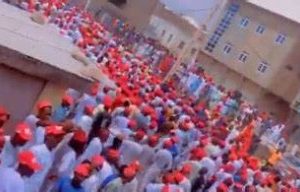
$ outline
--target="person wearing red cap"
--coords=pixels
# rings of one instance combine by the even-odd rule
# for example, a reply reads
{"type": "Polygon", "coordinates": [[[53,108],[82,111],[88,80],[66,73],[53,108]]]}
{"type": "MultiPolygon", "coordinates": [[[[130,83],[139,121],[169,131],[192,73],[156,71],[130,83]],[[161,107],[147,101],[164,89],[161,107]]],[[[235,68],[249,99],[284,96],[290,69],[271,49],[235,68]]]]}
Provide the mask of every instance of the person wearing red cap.
{"type": "Polygon", "coordinates": [[[29,181],[31,188],[32,191],[38,191],[41,189],[42,185],[45,180],[48,173],[53,164],[53,163],[57,149],[65,134],[65,132],[61,126],[49,126],[45,128],[45,142],[42,144],[32,146],[29,150],[33,152],[33,153],[37,158],[38,162],[42,165],[43,169],[37,173],[32,176],[29,181]]]}
{"type": "Polygon", "coordinates": [[[84,152],[87,141],[87,136],[85,132],[81,130],[76,130],[78,131],[75,131],[73,136],[65,150],[65,154],[62,158],[59,164],[60,164],[58,168],[58,173],[57,173],[59,177],[63,177],[68,176],[72,173],[73,170],[76,165],[78,157],[80,157],[83,153],[84,152]]]}
{"type": "Polygon", "coordinates": [[[0,152],[0,157],[1,165],[4,166],[11,167],[15,166],[15,165],[17,161],[17,156],[18,152],[22,150],[27,143],[32,139],[32,134],[31,130],[28,125],[24,123],[19,123],[16,127],[15,133],[13,137],[7,136],[5,136],[5,141],[4,146],[1,153],[0,152]]]}
{"type": "Polygon", "coordinates": [[[62,98],[61,105],[54,110],[52,117],[53,121],[58,122],[56,123],[63,122],[69,115],[74,102],[72,97],[67,95],[66,95],[62,98]]]}
{"type": "Polygon", "coordinates": [[[31,177],[34,173],[38,171],[42,168],[40,164],[38,163],[36,158],[32,152],[28,151],[23,151],[18,154],[18,164],[16,169],[10,168],[3,166],[0,167],[0,175],[1,179],[0,186],[0,191],[11,192],[26,192],[28,191],[27,184],[27,179],[31,177]]]}
{"type": "Polygon", "coordinates": [[[146,171],[151,165],[155,161],[154,157],[155,155],[155,151],[159,142],[159,136],[157,135],[152,135],[147,138],[147,144],[143,144],[142,147],[142,151],[138,159],[140,162],[142,166],[144,171],[146,171]]]}
{"type": "Polygon", "coordinates": [[[85,107],[87,106],[91,106],[96,107],[97,105],[97,100],[96,100],[100,85],[100,84],[96,82],[94,83],[93,83],[90,89],[90,94],[83,94],[83,95],[79,100],[77,105],[75,109],[75,118],[74,118],[76,125],[79,122],[80,118],[84,113],[85,107]]]}
{"type": "Polygon", "coordinates": [[[93,172],[91,176],[86,180],[84,181],[83,186],[85,190],[85,191],[96,192],[99,190],[100,186],[105,182],[106,178],[108,178],[112,175],[114,174],[112,168],[104,158],[103,156],[99,155],[93,155],[95,156],[91,157],[90,161],[93,168],[93,172]]]}
{"type": "Polygon", "coordinates": [[[85,192],[84,188],[82,187],[82,183],[90,176],[91,172],[92,169],[90,164],[84,163],[76,166],[74,170],[74,176],[72,177],[69,176],[60,178],[57,183],[55,189],[55,191],[60,192],[85,192]]]}
{"type": "Polygon", "coordinates": [[[51,122],[52,108],[52,103],[47,100],[43,100],[38,102],[36,107],[37,109],[37,113],[36,115],[32,114],[27,117],[25,121],[30,127],[34,132],[35,128],[40,126],[43,127],[48,126],[53,124],[52,120],[51,122]]]}
{"type": "Polygon", "coordinates": [[[120,162],[121,165],[126,165],[135,160],[139,159],[139,158],[141,154],[143,149],[141,145],[139,143],[129,140],[125,139],[127,140],[123,140],[122,144],[120,148],[121,161],[120,162]]]}
{"type": "Polygon", "coordinates": [[[79,120],[77,124],[79,128],[86,132],[86,133],[88,136],[92,128],[93,118],[93,113],[94,107],[89,105],[87,106],[85,106],[83,115],[79,118],[79,120]]]}

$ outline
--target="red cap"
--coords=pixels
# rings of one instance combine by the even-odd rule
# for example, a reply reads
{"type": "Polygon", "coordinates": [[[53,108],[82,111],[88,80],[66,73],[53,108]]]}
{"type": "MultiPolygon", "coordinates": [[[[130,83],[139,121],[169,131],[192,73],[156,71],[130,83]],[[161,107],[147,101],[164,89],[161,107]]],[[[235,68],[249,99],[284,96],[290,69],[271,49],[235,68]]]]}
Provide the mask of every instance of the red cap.
{"type": "Polygon", "coordinates": [[[137,122],[135,120],[131,119],[130,119],[128,124],[129,128],[133,129],[137,127],[137,122]]]}
{"type": "Polygon", "coordinates": [[[91,105],[87,105],[86,107],[85,105],[84,111],[87,115],[92,116],[93,115],[94,107],[91,105]]]}
{"type": "Polygon", "coordinates": [[[110,108],[112,106],[113,102],[112,98],[111,97],[106,95],[103,100],[103,102],[104,106],[110,108]]]}
{"type": "Polygon", "coordinates": [[[119,159],[120,154],[118,150],[112,149],[108,149],[107,152],[107,159],[111,161],[118,161],[119,159]]]}
{"type": "Polygon", "coordinates": [[[183,181],[184,179],[184,175],[178,171],[174,173],[174,176],[175,182],[179,183],[183,181]]]}
{"type": "Polygon", "coordinates": [[[141,171],[141,165],[139,161],[137,160],[134,161],[127,166],[134,168],[136,171],[137,173],[140,169],[141,171]]]}
{"type": "Polygon", "coordinates": [[[104,159],[101,155],[94,155],[91,159],[91,161],[93,165],[93,166],[97,167],[102,166],[105,160],[104,159]]]}
{"type": "Polygon", "coordinates": [[[150,115],[152,112],[153,111],[151,107],[150,106],[147,106],[143,107],[143,108],[142,112],[146,115],[150,115]]]}
{"type": "Polygon", "coordinates": [[[90,89],[90,93],[92,96],[96,96],[98,94],[100,83],[96,82],[92,84],[90,89]]]}
{"type": "Polygon", "coordinates": [[[129,166],[127,167],[123,170],[123,173],[124,177],[130,179],[135,177],[136,175],[136,170],[132,167],[129,166]]]}
{"type": "Polygon", "coordinates": [[[34,154],[30,151],[23,151],[18,154],[19,165],[20,164],[25,165],[31,169],[31,170],[36,171],[40,170],[42,168],[40,164],[38,162],[34,154]]]}
{"type": "Polygon", "coordinates": [[[223,183],[222,183],[218,186],[217,191],[218,192],[228,192],[229,190],[227,186],[223,183]]]}
{"type": "Polygon", "coordinates": [[[68,95],[65,95],[62,99],[63,102],[69,104],[69,105],[73,105],[74,101],[72,97],[68,95]]]}
{"type": "Polygon", "coordinates": [[[74,172],[84,177],[88,177],[90,174],[91,170],[91,166],[89,164],[85,163],[81,164],[80,164],[76,166],[74,172]]]}
{"type": "Polygon", "coordinates": [[[235,169],[235,167],[231,164],[230,163],[223,166],[224,171],[228,173],[232,173],[235,169]]]}
{"type": "Polygon", "coordinates": [[[44,108],[48,107],[52,107],[52,105],[50,101],[44,100],[42,101],[41,101],[37,104],[37,108],[38,110],[42,110],[44,108]]]}
{"type": "Polygon", "coordinates": [[[148,144],[153,147],[157,145],[159,141],[159,136],[157,135],[151,135],[153,136],[149,136],[148,140],[148,144]]]}
{"type": "Polygon", "coordinates": [[[200,148],[196,148],[192,150],[191,153],[191,159],[200,160],[207,155],[206,154],[206,153],[204,149],[200,148]]]}
{"type": "Polygon", "coordinates": [[[21,123],[17,125],[16,128],[15,132],[23,139],[27,141],[31,140],[32,138],[32,134],[31,130],[27,124],[25,123],[21,123]]]}
{"type": "Polygon", "coordinates": [[[141,141],[145,136],[146,135],[144,131],[143,130],[140,130],[136,131],[135,136],[135,138],[137,141],[141,141]]]}
{"type": "Polygon", "coordinates": [[[47,126],[45,130],[47,136],[48,135],[52,135],[54,136],[63,135],[65,134],[65,130],[64,132],[63,127],[55,125],[50,125],[52,126],[47,126]]]}
{"type": "Polygon", "coordinates": [[[79,142],[82,143],[86,143],[88,138],[86,133],[82,130],[76,130],[78,131],[74,132],[73,138],[74,140],[79,142]]]}
{"type": "Polygon", "coordinates": [[[149,128],[152,130],[156,128],[157,128],[158,125],[156,121],[151,121],[149,128]]]}
{"type": "Polygon", "coordinates": [[[189,175],[191,173],[192,169],[192,165],[189,163],[185,163],[182,168],[181,171],[181,173],[185,175],[189,175]]]}
{"type": "Polygon", "coordinates": [[[166,139],[168,140],[164,141],[163,146],[165,149],[168,149],[172,147],[173,145],[173,141],[172,143],[171,139],[166,139]]]}
{"type": "Polygon", "coordinates": [[[162,179],[164,184],[168,184],[173,183],[175,182],[175,178],[173,174],[172,173],[168,173],[164,175],[162,179]]]}

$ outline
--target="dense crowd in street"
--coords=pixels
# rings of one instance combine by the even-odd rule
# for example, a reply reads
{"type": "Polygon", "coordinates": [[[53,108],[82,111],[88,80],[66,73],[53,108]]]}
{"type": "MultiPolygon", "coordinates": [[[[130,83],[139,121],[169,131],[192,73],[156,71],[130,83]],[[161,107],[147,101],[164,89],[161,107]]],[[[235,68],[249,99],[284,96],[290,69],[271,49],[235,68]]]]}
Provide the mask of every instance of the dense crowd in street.
{"type": "Polygon", "coordinates": [[[162,48],[156,49],[150,46],[152,42],[131,31],[126,34],[126,38],[109,32],[102,24],[97,22],[86,12],[74,7],[64,8],[62,1],[42,1],[37,5],[30,3],[22,3],[21,7],[31,11],[39,7],[49,19],[49,22],[57,28],[59,33],[67,38],[73,43],[111,79],[115,82],[115,86],[104,85],[99,82],[94,82],[87,93],[82,94],[72,89],[67,89],[59,107],[44,99],[36,104],[36,113],[30,115],[16,126],[13,136],[6,135],[2,128],[12,115],[2,107],[0,112],[0,192],[162,192],[270,192],[296,192],[300,190],[300,178],[286,176],[276,168],[285,148],[285,142],[281,135],[284,125],[276,123],[267,113],[260,112],[244,100],[238,91],[227,91],[221,86],[214,85],[212,78],[203,70],[194,71],[201,79],[197,97],[191,96],[185,91],[178,91],[178,86],[174,79],[164,82],[163,77],[158,73],[159,57],[156,53],[166,51],[162,48]],[[256,148],[257,135],[263,135],[276,144],[276,149],[265,162],[251,154],[256,148]]]}

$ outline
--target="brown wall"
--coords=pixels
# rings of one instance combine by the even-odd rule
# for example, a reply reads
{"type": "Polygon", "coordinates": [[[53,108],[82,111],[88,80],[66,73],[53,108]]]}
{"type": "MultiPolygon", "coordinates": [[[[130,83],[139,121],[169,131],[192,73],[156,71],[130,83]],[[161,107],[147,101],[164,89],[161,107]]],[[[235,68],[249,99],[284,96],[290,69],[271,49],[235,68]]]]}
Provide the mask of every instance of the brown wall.
{"type": "Polygon", "coordinates": [[[46,83],[42,79],[30,76],[18,71],[6,67],[2,64],[0,64],[0,85],[1,89],[0,94],[0,105],[4,106],[8,110],[11,115],[11,119],[5,127],[6,132],[11,134],[16,123],[23,121],[25,118],[31,111],[45,84],[46,83]]]}

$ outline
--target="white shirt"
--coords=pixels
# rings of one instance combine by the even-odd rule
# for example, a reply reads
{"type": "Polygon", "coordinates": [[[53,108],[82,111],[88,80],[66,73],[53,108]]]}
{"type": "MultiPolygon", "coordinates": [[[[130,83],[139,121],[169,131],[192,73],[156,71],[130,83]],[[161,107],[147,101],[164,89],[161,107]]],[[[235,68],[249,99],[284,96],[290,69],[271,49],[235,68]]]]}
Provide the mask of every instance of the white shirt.
{"type": "Polygon", "coordinates": [[[14,169],[5,167],[0,167],[0,176],[1,180],[0,185],[0,192],[27,192],[29,191],[25,191],[25,185],[24,181],[18,172],[17,173],[14,169]]]}
{"type": "Polygon", "coordinates": [[[121,164],[125,164],[126,165],[132,162],[133,161],[137,160],[140,156],[140,153],[141,155],[143,149],[141,145],[140,144],[130,140],[124,140],[120,148],[121,160],[121,164]]]}
{"type": "Polygon", "coordinates": [[[41,164],[42,168],[41,170],[36,173],[26,182],[27,186],[31,188],[32,189],[28,190],[26,188],[26,192],[29,191],[40,191],[40,189],[42,185],[45,180],[48,173],[53,163],[54,159],[54,154],[49,150],[45,144],[40,144],[42,145],[37,145],[30,148],[30,151],[32,151],[36,157],[38,162],[41,164]]]}
{"type": "Polygon", "coordinates": [[[109,176],[113,174],[113,171],[111,166],[105,161],[100,171],[91,175],[91,176],[84,181],[82,185],[86,192],[97,192],[103,181],[109,176]]]}
{"type": "Polygon", "coordinates": [[[120,192],[137,192],[138,188],[138,182],[136,178],[133,179],[133,180],[128,183],[123,184],[123,187],[122,187],[120,192]]]}
{"type": "Polygon", "coordinates": [[[208,157],[204,157],[200,162],[200,164],[202,168],[204,167],[208,169],[208,174],[207,172],[208,177],[210,177],[215,173],[216,169],[217,169],[216,164],[212,159],[208,157]]]}
{"type": "Polygon", "coordinates": [[[142,151],[139,158],[139,162],[140,162],[144,170],[148,169],[154,161],[155,152],[155,148],[151,147],[148,145],[142,145],[142,151]]]}
{"type": "Polygon", "coordinates": [[[27,116],[25,120],[25,123],[30,126],[30,127],[33,133],[35,131],[36,125],[36,124],[39,120],[40,119],[35,116],[37,115],[32,114],[28,116],[27,116]]]}
{"type": "Polygon", "coordinates": [[[168,170],[172,168],[173,160],[173,158],[171,152],[165,149],[160,149],[156,154],[154,158],[157,165],[161,170],[168,170]]]}
{"type": "Polygon", "coordinates": [[[102,144],[99,138],[95,137],[97,138],[93,138],[82,155],[78,158],[78,163],[80,163],[84,161],[84,160],[91,159],[91,157],[95,155],[99,155],[101,154],[103,149],[102,144]]]}
{"type": "Polygon", "coordinates": [[[73,172],[74,168],[76,165],[76,153],[70,146],[69,149],[65,154],[62,159],[58,168],[58,176],[61,177],[69,177],[73,172]]]}
{"type": "Polygon", "coordinates": [[[17,161],[17,156],[20,150],[20,148],[18,147],[14,147],[11,143],[11,137],[9,136],[5,136],[5,143],[1,153],[0,154],[1,166],[12,167],[14,167],[16,165],[17,161]]]}
{"type": "Polygon", "coordinates": [[[190,180],[189,180],[186,178],[185,177],[183,181],[179,183],[179,187],[181,187],[184,191],[185,192],[190,192],[191,190],[191,186],[192,188],[191,184],[190,180]]]}
{"type": "Polygon", "coordinates": [[[86,115],[82,115],[79,119],[79,121],[77,125],[78,125],[88,136],[90,132],[92,127],[93,120],[90,116],[86,115]]]}

